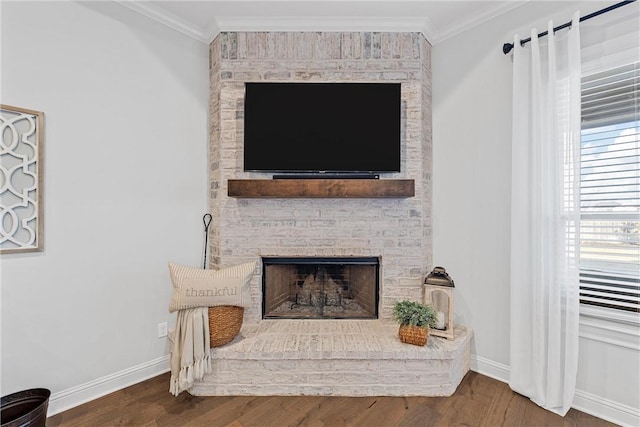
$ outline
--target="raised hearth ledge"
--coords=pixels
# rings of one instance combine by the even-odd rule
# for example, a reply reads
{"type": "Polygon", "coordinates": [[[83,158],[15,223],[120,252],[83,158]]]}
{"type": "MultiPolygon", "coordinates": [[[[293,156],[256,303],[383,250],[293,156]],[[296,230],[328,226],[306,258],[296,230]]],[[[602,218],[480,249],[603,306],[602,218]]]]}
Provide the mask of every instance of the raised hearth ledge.
{"type": "Polygon", "coordinates": [[[400,198],[413,197],[415,193],[415,180],[403,179],[229,179],[228,184],[228,196],[242,198],[400,198]]]}
{"type": "Polygon", "coordinates": [[[472,330],[463,326],[455,326],[455,340],[431,336],[424,347],[401,343],[398,337],[398,324],[378,320],[304,320],[264,320],[258,323],[243,325],[240,333],[230,344],[212,349],[212,372],[192,387],[189,392],[196,396],[245,395],[261,396],[268,395],[384,396],[451,396],[470,367],[470,345],[472,330]]]}

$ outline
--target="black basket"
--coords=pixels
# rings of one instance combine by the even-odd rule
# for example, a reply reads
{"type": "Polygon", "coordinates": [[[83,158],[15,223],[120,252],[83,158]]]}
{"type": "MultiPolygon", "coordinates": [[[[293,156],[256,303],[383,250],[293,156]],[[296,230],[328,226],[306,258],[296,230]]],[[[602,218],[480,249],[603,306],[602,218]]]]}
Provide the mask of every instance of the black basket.
{"type": "Polygon", "coordinates": [[[1,427],[45,427],[46,423],[48,404],[51,392],[47,389],[41,388],[35,388],[14,393],[1,398],[1,427]]]}

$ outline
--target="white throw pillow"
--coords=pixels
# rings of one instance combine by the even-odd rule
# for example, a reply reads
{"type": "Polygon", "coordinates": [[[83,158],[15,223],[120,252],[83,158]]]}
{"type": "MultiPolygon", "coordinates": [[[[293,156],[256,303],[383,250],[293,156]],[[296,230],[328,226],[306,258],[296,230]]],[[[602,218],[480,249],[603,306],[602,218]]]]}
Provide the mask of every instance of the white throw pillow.
{"type": "Polygon", "coordinates": [[[169,262],[169,269],[174,289],[168,310],[172,312],[182,309],[197,307],[210,307],[224,305],[230,305],[244,307],[248,307],[250,303],[249,283],[254,273],[256,261],[217,270],[200,269],[181,265],[169,262]]]}

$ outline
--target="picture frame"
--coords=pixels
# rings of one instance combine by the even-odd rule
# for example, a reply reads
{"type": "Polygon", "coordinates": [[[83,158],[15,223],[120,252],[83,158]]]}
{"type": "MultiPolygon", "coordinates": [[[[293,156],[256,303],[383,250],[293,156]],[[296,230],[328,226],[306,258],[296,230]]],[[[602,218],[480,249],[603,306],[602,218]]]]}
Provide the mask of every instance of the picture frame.
{"type": "Polygon", "coordinates": [[[2,104],[0,105],[0,254],[7,254],[43,251],[44,218],[43,213],[43,167],[44,145],[44,112],[2,104]]]}

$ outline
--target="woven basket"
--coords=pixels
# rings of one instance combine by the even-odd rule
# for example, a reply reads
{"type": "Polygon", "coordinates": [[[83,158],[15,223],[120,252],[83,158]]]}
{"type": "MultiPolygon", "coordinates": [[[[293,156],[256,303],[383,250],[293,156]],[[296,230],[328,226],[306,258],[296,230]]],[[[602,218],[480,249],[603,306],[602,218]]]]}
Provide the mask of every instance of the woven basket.
{"type": "Polygon", "coordinates": [[[420,346],[424,346],[428,340],[429,332],[429,327],[422,327],[407,325],[400,325],[399,330],[399,335],[401,342],[420,346]]]}
{"type": "Polygon", "coordinates": [[[210,338],[210,348],[221,346],[226,344],[233,340],[240,331],[243,321],[244,307],[222,305],[224,306],[209,307],[208,311],[210,338]]]}

